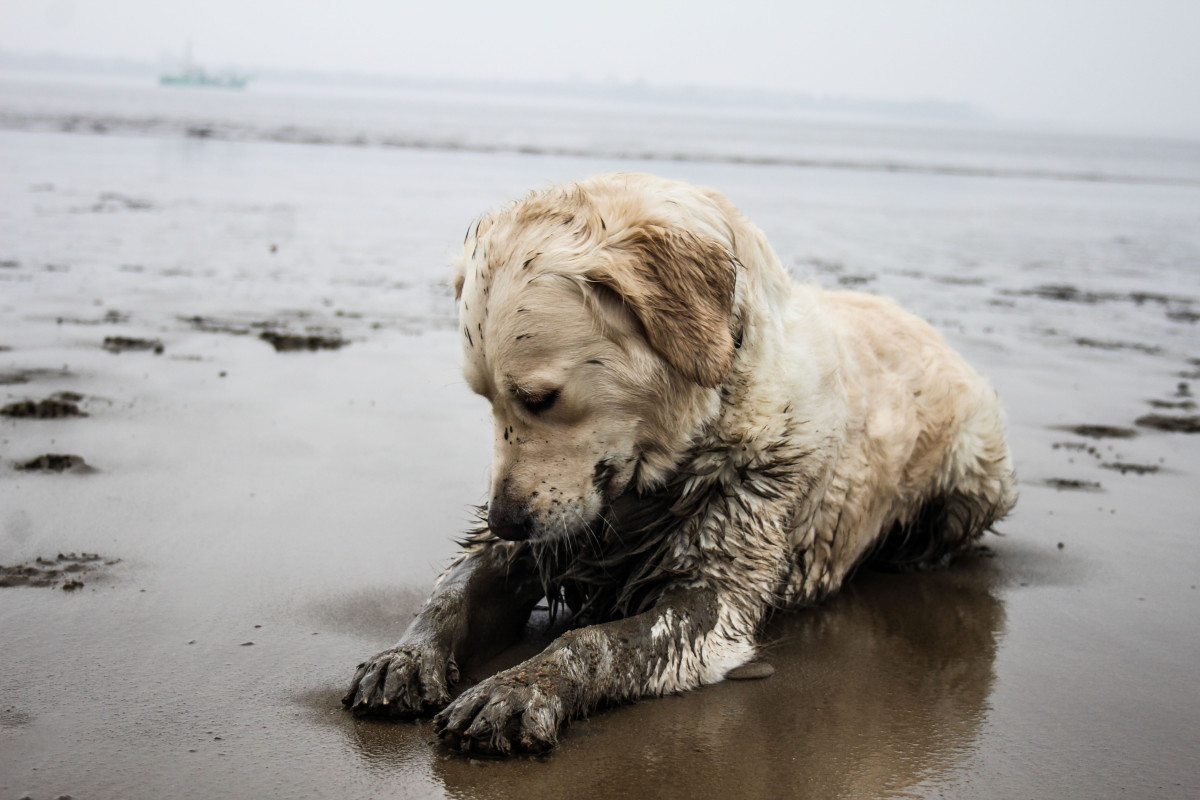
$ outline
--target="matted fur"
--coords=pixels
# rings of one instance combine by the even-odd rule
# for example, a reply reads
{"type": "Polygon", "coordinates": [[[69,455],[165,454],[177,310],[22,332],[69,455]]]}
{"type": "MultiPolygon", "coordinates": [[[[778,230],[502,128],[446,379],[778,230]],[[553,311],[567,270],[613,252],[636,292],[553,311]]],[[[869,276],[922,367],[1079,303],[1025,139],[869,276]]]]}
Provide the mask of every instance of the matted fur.
{"type": "Polygon", "coordinates": [[[871,558],[905,568],[938,565],[969,545],[1015,504],[1014,478],[997,394],[928,325],[883,298],[792,283],[762,234],[719,193],[642,174],[618,173],[538,192],[478,221],[454,267],[467,382],[492,403],[495,427],[491,498],[484,520],[399,645],[362,664],[345,702],[359,712],[406,716],[435,710],[449,701],[448,678],[486,632],[515,632],[541,595],[593,624],[565,636],[533,660],[481,682],[436,717],[443,738],[456,747],[502,753],[550,748],[568,720],[607,702],[686,689],[717,680],[754,656],[756,635],[772,609],[814,603],[836,591],[856,566],[871,558]]]}

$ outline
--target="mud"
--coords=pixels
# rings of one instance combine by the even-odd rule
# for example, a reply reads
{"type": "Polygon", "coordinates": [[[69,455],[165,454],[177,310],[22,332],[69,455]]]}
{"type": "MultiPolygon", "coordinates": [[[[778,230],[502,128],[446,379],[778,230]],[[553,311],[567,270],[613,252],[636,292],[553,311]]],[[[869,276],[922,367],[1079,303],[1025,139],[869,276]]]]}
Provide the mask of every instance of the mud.
{"type": "Polygon", "coordinates": [[[313,351],[324,350],[337,350],[349,344],[337,334],[292,334],[273,331],[263,331],[259,337],[273,346],[277,352],[313,351]]]}
{"type": "Polygon", "coordinates": [[[1194,297],[1145,291],[1123,292],[1100,291],[1084,289],[1068,284],[1044,284],[1027,289],[1015,290],[999,290],[1002,295],[1022,297],[1030,297],[1061,302],[1088,305],[1094,305],[1112,302],[1129,303],[1140,306],[1149,304],[1163,306],[1177,313],[1181,308],[1188,309],[1197,302],[1194,297]]]}
{"type": "Polygon", "coordinates": [[[1145,475],[1157,473],[1160,469],[1159,465],[1147,464],[1140,464],[1116,462],[1109,462],[1101,464],[1102,468],[1118,472],[1123,475],[1126,474],[1145,475]]]}
{"type": "Polygon", "coordinates": [[[1138,432],[1131,428],[1117,426],[1094,424],[1082,424],[1072,426],[1062,427],[1058,429],[1069,432],[1083,437],[1095,439],[1130,439],[1137,436],[1138,432]]]}
{"type": "Polygon", "coordinates": [[[196,330],[211,333],[218,333],[242,336],[252,334],[253,324],[243,324],[233,321],[198,315],[178,317],[178,320],[190,326],[196,330]]]}
{"type": "Polygon", "coordinates": [[[1112,341],[1097,340],[1085,337],[1075,339],[1075,343],[1082,347],[1111,351],[1135,351],[1150,355],[1160,355],[1164,350],[1160,346],[1134,342],[1112,341]]]}
{"type": "Polygon", "coordinates": [[[62,393],[39,401],[27,400],[10,403],[0,408],[0,415],[14,418],[33,419],[56,419],[70,417],[87,417],[86,413],[79,408],[78,403],[84,398],[74,393],[62,393]]]}
{"type": "Polygon", "coordinates": [[[1197,407],[1195,402],[1190,400],[1180,401],[1173,401],[1151,400],[1147,402],[1153,407],[1157,409],[1176,410],[1193,410],[1197,407]]]}
{"type": "Polygon", "coordinates": [[[1061,491],[1072,491],[1099,492],[1103,491],[1102,485],[1097,481],[1090,481],[1077,479],[1061,478],[1052,478],[1044,480],[1044,484],[1049,487],[1061,491]]]}
{"type": "Polygon", "coordinates": [[[77,455],[61,454],[44,454],[31,460],[19,463],[15,466],[16,470],[27,472],[50,472],[57,473],[70,472],[78,474],[87,474],[97,472],[95,468],[87,464],[83,458],[77,455]]]}
{"type": "Polygon", "coordinates": [[[1158,414],[1149,414],[1137,418],[1136,423],[1140,426],[1157,430],[1176,433],[1200,433],[1200,416],[1193,415],[1189,416],[1173,416],[1158,414]]]}
{"type": "Polygon", "coordinates": [[[68,377],[70,373],[66,369],[59,370],[44,368],[29,368],[27,369],[5,370],[0,371],[0,386],[28,384],[32,381],[68,377]]]}
{"type": "Polygon", "coordinates": [[[122,353],[132,351],[151,351],[157,355],[161,354],[166,350],[164,345],[159,339],[147,339],[118,336],[105,337],[102,348],[111,353],[122,353]]]}
{"type": "Polygon", "coordinates": [[[72,317],[61,317],[56,318],[56,324],[67,324],[91,326],[98,325],[115,325],[128,323],[130,320],[130,315],[110,308],[103,316],[96,318],[72,317]]]}
{"type": "Polygon", "coordinates": [[[1102,458],[1101,454],[1095,446],[1080,442],[1057,442],[1052,445],[1052,449],[1086,454],[1094,458],[1102,458]]]}
{"type": "Polygon", "coordinates": [[[58,587],[65,591],[76,591],[85,585],[84,579],[103,573],[106,568],[120,563],[120,559],[107,559],[95,553],[82,552],[65,554],[60,553],[53,559],[39,557],[30,562],[10,566],[0,565],[0,587],[58,587]]]}

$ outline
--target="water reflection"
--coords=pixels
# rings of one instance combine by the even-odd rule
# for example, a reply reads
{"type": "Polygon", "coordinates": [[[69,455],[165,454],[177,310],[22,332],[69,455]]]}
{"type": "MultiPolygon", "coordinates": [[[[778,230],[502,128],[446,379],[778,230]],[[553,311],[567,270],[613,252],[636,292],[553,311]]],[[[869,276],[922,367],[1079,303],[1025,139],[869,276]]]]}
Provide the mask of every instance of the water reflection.
{"type": "Polygon", "coordinates": [[[373,769],[412,769],[425,764],[449,796],[463,798],[520,798],[553,796],[685,798],[702,793],[725,797],[876,797],[896,794],[920,782],[950,775],[971,749],[988,708],[998,640],[1004,625],[1003,606],[995,595],[995,572],[986,560],[975,559],[947,571],[914,575],[862,574],[840,596],[818,610],[782,615],[770,626],[767,657],[778,670],[772,678],[756,682],[728,682],[682,696],[664,698],[602,712],[572,726],[558,751],[546,758],[482,761],[461,757],[434,743],[431,725],[352,724],[346,727],[361,758],[373,769]]]}

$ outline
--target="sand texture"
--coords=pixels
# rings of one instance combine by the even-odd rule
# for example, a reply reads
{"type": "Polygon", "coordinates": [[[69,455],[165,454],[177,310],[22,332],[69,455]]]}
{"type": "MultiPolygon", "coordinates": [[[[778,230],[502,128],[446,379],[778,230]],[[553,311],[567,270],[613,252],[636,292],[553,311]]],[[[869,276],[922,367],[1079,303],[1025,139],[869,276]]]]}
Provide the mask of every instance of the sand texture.
{"type": "MultiPolygon", "coordinates": [[[[455,797],[846,797],[1200,797],[1200,433],[1200,187],[1113,182],[325,145],[199,137],[0,131],[0,676],[0,797],[455,797]],[[445,751],[428,724],[355,720],[337,702],[359,660],[395,641],[485,492],[491,438],[488,409],[461,380],[453,298],[444,281],[448,256],[475,215],[533,187],[616,168],[644,169],[722,188],[763,229],[798,278],[890,294],[938,327],[999,389],[1007,409],[1022,499],[981,553],[946,571],[909,575],[863,574],[825,607],[777,618],[764,655],[775,674],[607,711],[575,724],[552,756],[483,763],[445,751]]],[[[536,629],[508,662],[540,646],[536,629]]]]}

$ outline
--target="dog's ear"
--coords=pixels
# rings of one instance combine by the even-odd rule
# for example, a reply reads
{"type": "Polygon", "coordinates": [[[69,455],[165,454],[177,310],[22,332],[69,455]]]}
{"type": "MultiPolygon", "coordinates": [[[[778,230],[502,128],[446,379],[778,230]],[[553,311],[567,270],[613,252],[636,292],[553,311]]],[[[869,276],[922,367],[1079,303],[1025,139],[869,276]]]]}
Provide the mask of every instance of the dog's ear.
{"type": "Polygon", "coordinates": [[[732,365],[735,347],[731,321],[737,267],[733,255],[716,241],[656,225],[644,225],[610,239],[607,250],[612,257],[590,271],[589,278],[619,294],[642,324],[652,348],[679,372],[704,387],[715,388],[726,378],[732,365]]]}

